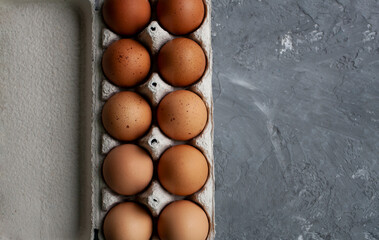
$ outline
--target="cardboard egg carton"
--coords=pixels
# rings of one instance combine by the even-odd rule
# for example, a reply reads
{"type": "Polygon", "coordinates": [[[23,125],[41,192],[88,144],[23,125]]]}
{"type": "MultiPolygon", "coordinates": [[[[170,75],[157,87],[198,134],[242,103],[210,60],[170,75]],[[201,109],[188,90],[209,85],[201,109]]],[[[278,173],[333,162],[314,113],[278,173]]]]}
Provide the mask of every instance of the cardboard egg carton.
{"type": "MultiPolygon", "coordinates": [[[[99,73],[96,81],[99,85],[100,95],[97,99],[96,110],[97,114],[93,121],[96,130],[101,135],[93,134],[93,142],[100,144],[99,151],[94,152],[95,165],[93,191],[94,215],[94,226],[98,229],[102,229],[103,220],[107,212],[116,204],[123,201],[135,201],[147,206],[154,218],[155,223],[163,208],[173,201],[186,198],[197,203],[206,211],[210,225],[208,240],[214,239],[215,233],[214,192],[215,192],[214,177],[213,134],[213,111],[212,88],[212,59],[211,36],[211,0],[204,0],[206,8],[204,21],[196,31],[186,36],[195,41],[203,48],[207,59],[207,66],[203,77],[197,82],[186,89],[193,91],[201,97],[206,105],[208,112],[208,121],[202,133],[198,136],[188,141],[176,141],[169,138],[162,133],[155,121],[146,135],[137,140],[137,144],[149,152],[154,162],[155,168],[162,153],[171,146],[184,143],[192,145],[201,150],[208,162],[209,172],[207,181],[201,190],[192,195],[185,197],[173,195],[165,190],[160,184],[155,174],[151,183],[142,193],[132,196],[120,196],[107,187],[101,175],[101,165],[109,151],[122,143],[106,133],[100,121],[102,105],[115,93],[125,90],[135,91],[144,96],[150,103],[154,114],[161,99],[167,94],[180,88],[172,87],[163,80],[158,73],[155,59],[161,47],[167,42],[177,37],[169,33],[161,27],[154,17],[156,0],[151,0],[153,21],[137,36],[137,40],[143,44],[150,52],[152,60],[152,71],[146,82],[132,89],[125,89],[117,87],[105,78],[104,74],[99,73]]],[[[96,54],[97,61],[101,62],[102,53],[113,42],[122,38],[114,33],[103,24],[100,23],[101,44],[96,54]]],[[[152,239],[159,239],[155,232],[152,239]]],[[[102,232],[97,238],[103,239],[102,232]]]]}

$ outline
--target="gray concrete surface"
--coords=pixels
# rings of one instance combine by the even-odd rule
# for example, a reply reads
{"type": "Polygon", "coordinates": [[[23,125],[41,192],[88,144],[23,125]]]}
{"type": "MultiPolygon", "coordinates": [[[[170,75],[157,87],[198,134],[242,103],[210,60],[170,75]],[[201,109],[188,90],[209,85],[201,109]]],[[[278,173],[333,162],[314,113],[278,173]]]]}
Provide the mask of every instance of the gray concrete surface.
{"type": "Polygon", "coordinates": [[[214,93],[215,121],[216,201],[216,228],[218,240],[246,239],[345,240],[354,239],[379,240],[379,80],[379,1],[371,0],[218,0],[213,3],[214,93]]]}

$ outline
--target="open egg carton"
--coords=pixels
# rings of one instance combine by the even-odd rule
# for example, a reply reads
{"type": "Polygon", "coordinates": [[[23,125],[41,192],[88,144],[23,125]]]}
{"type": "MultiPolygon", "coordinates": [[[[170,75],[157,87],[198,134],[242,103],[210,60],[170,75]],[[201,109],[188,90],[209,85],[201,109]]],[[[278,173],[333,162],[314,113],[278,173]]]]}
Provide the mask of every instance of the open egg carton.
{"type": "MultiPolygon", "coordinates": [[[[172,140],[163,134],[157,124],[155,114],[158,104],[165,95],[180,88],[172,87],[161,78],[157,70],[157,55],[161,47],[167,42],[177,37],[169,33],[160,26],[155,16],[156,0],[151,0],[152,12],[152,19],[148,25],[135,39],[141,43],[150,51],[152,62],[151,71],[147,80],[139,86],[127,90],[138,92],[148,100],[153,110],[153,122],[149,131],[135,143],[148,151],[153,159],[155,168],[162,153],[171,146],[186,143],[196,147],[203,153],[208,162],[209,170],[208,179],[201,190],[192,195],[184,197],[174,195],[166,191],[160,184],[155,173],[151,183],[142,193],[131,196],[121,196],[111,190],[105,183],[101,175],[101,167],[107,153],[113,148],[123,143],[107,134],[101,123],[101,110],[104,103],[114,94],[125,89],[119,88],[106,79],[104,75],[100,73],[94,82],[98,82],[100,96],[97,97],[98,105],[96,117],[94,121],[95,129],[100,135],[94,134],[94,139],[100,146],[100,150],[94,153],[99,162],[95,163],[95,170],[94,179],[98,179],[94,184],[94,205],[98,201],[98,206],[94,206],[94,224],[97,229],[102,229],[103,220],[107,212],[117,203],[125,201],[135,201],[144,205],[150,210],[155,222],[163,208],[175,200],[186,199],[193,201],[201,206],[205,211],[208,217],[210,225],[208,240],[214,239],[215,234],[214,209],[214,168],[213,145],[213,112],[212,89],[212,59],[211,36],[211,0],[203,0],[206,7],[205,17],[201,26],[194,33],[184,36],[197,42],[203,49],[207,59],[207,66],[203,76],[199,81],[185,89],[195,92],[203,99],[208,111],[208,121],[202,133],[193,139],[184,142],[172,140]]],[[[101,59],[103,51],[113,42],[122,38],[110,30],[99,20],[101,39],[101,45],[98,49],[96,59],[101,59]]],[[[151,239],[159,239],[155,231],[151,239]]],[[[102,232],[97,238],[103,239],[102,232]]],[[[98,17],[101,18],[100,10],[98,17]]]]}

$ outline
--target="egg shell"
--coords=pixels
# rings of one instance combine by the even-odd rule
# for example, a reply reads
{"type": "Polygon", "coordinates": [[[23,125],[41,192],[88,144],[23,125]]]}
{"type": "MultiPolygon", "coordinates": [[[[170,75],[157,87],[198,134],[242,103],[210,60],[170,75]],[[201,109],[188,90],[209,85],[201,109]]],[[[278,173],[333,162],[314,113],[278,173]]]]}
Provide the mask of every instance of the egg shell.
{"type": "Polygon", "coordinates": [[[153,223],[151,215],[143,207],[136,203],[132,202],[123,202],[115,206],[109,211],[104,220],[103,229],[106,240],[120,240],[124,239],[133,240],[149,240],[152,234],[153,230],[153,223]]]}
{"type": "Polygon", "coordinates": [[[165,208],[163,210],[159,217],[157,229],[160,240],[206,240],[209,230],[209,222],[206,214],[203,209],[194,203],[190,201],[186,200],[180,200],[170,204],[165,208]]]}
{"type": "Polygon", "coordinates": [[[169,137],[176,140],[189,140],[201,133],[207,122],[207,111],[204,101],[196,94],[187,90],[177,90],[166,95],[161,101],[158,106],[157,113],[157,119],[160,129],[169,137]]]}
{"type": "Polygon", "coordinates": [[[192,32],[198,28],[201,24],[203,22],[205,10],[204,4],[202,0],[158,0],[157,7],[157,17],[159,22],[162,26],[164,28],[171,33],[177,35],[184,35],[192,32]]]}
{"type": "Polygon", "coordinates": [[[134,140],[142,136],[150,127],[152,120],[152,111],[148,102],[137,93],[129,91],[122,91],[112,96],[104,105],[102,112],[102,120],[104,127],[110,135],[119,140],[128,141],[134,140]]]}
{"type": "Polygon", "coordinates": [[[115,32],[121,35],[133,35],[141,31],[148,23],[150,19],[151,15],[151,8],[150,4],[148,0],[105,0],[103,6],[102,11],[104,20],[107,25],[111,29],[115,32]]]}
{"type": "Polygon", "coordinates": [[[137,85],[141,83],[146,78],[149,73],[151,65],[151,61],[149,53],[143,45],[136,41],[132,39],[120,39],[109,46],[104,52],[102,59],[102,63],[103,71],[106,77],[112,82],[118,86],[123,87],[132,87],[137,85]]]}
{"type": "Polygon", "coordinates": [[[206,58],[204,52],[200,46],[194,41],[190,39],[186,38],[175,38],[164,45],[160,50],[158,57],[158,68],[160,73],[164,80],[173,86],[182,87],[188,86],[194,83],[201,78],[205,70],[206,66],[206,58]]]}
{"type": "Polygon", "coordinates": [[[103,168],[103,177],[108,186],[114,191],[122,195],[133,195],[138,193],[147,187],[151,180],[153,175],[153,165],[152,160],[147,152],[139,146],[132,144],[125,144],[116,147],[109,152],[104,161],[103,168]]]}
{"type": "Polygon", "coordinates": [[[158,177],[160,182],[165,189],[174,194],[183,196],[190,195],[198,191],[205,183],[208,177],[208,166],[207,161],[203,154],[197,149],[189,145],[177,145],[170,148],[163,153],[158,164],[158,177]]]}

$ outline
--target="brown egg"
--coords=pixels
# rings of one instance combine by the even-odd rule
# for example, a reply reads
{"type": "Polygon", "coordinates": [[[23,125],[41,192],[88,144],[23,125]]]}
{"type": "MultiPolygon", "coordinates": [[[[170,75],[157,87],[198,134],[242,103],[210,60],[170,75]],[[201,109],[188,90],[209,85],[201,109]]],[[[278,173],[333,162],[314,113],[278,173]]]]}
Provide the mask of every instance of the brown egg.
{"type": "Polygon", "coordinates": [[[203,20],[205,11],[203,0],[158,0],[157,9],[157,14],[158,20],[162,27],[173,34],[178,35],[183,35],[192,32],[198,28],[201,24],[203,20]]]}
{"type": "Polygon", "coordinates": [[[130,202],[124,202],[117,205],[110,210],[104,219],[104,223],[103,228],[105,239],[108,240],[149,240],[152,234],[153,228],[153,223],[152,218],[148,212],[143,207],[136,203],[130,202]]]}
{"type": "Polygon", "coordinates": [[[151,14],[151,8],[148,0],[105,0],[102,11],[104,20],[110,29],[116,33],[122,35],[133,35],[139,32],[149,23],[151,14]]]}
{"type": "Polygon", "coordinates": [[[151,124],[152,118],[152,111],[147,101],[138,94],[133,92],[128,91],[124,91],[116,94],[111,97],[104,105],[102,112],[102,121],[105,128],[110,135],[119,140],[127,141],[131,141],[136,139],[142,136],[149,128],[151,124]]]}
{"type": "Polygon", "coordinates": [[[102,62],[103,71],[106,77],[112,82],[118,86],[125,87],[131,87],[135,86],[143,81],[147,76],[149,72],[151,64],[151,61],[149,53],[143,45],[136,41],[131,39],[120,39],[109,46],[105,51],[103,55],[102,62]]]}
{"type": "Polygon", "coordinates": [[[204,101],[196,94],[187,90],[179,90],[170,93],[163,98],[159,104],[157,111],[157,119],[160,129],[169,137],[176,140],[188,140],[196,136],[201,133],[205,126],[207,121],[207,111],[204,101]]]}
{"type": "Polygon", "coordinates": [[[190,195],[198,191],[206,182],[208,175],[208,166],[207,161],[203,154],[197,149],[189,145],[177,145],[166,150],[160,158],[158,165],[158,177],[160,182],[165,189],[174,194],[183,196],[190,195]]]}
{"type": "Polygon", "coordinates": [[[204,53],[201,47],[194,41],[190,39],[186,38],[177,38],[170,41],[163,46],[160,50],[158,57],[158,65],[159,71],[162,77],[170,84],[174,86],[183,87],[188,86],[194,83],[201,78],[205,70],[206,66],[206,58],[204,53]]]}
{"type": "Polygon", "coordinates": [[[124,144],[112,149],[108,154],[103,163],[103,176],[106,183],[112,190],[122,195],[133,195],[138,193],[145,189],[151,181],[153,174],[153,165],[152,160],[147,152],[139,146],[132,144],[124,144]]]}
{"type": "Polygon", "coordinates": [[[209,224],[207,216],[202,208],[190,201],[186,200],[180,200],[172,203],[165,207],[159,217],[158,222],[158,233],[161,240],[206,240],[209,230],[209,224]]]}

